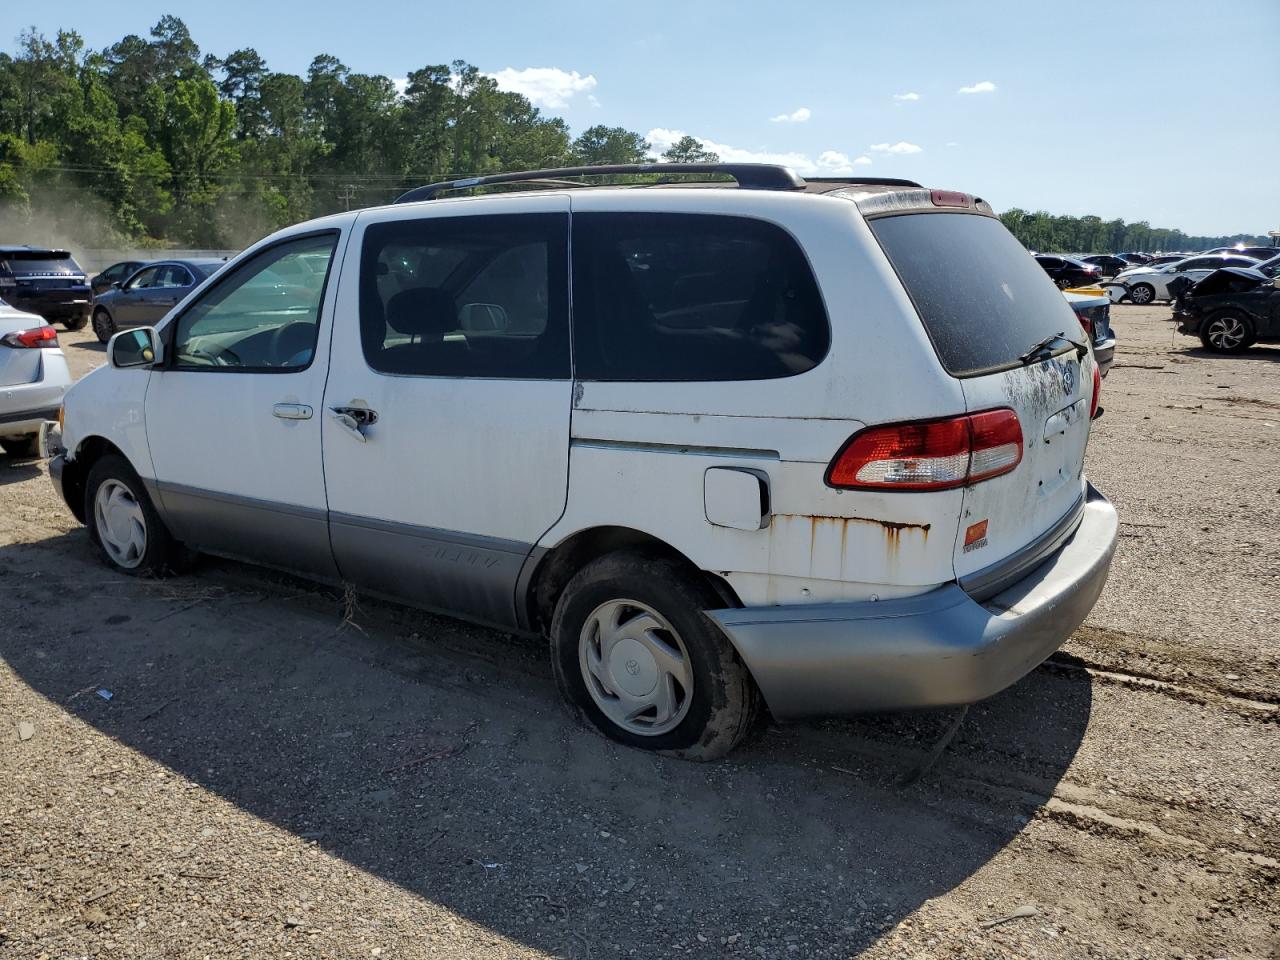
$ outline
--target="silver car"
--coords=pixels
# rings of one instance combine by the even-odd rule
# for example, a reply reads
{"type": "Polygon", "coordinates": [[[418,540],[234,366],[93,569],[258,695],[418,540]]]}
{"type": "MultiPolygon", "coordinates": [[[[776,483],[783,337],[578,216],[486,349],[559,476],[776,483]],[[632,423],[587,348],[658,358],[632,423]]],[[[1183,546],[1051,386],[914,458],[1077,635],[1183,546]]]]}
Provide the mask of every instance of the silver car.
{"type": "Polygon", "coordinates": [[[40,435],[45,422],[57,419],[64,395],[72,381],[66,360],[59,346],[56,329],[40,316],[19,310],[0,299],[0,448],[13,457],[33,457],[38,455],[40,435]]]}
{"type": "Polygon", "coordinates": [[[224,260],[202,259],[198,260],[168,260],[149,263],[118,284],[96,297],[92,313],[93,329],[100,342],[105,343],[120,329],[156,324],[195,287],[225,264],[224,260]]]}

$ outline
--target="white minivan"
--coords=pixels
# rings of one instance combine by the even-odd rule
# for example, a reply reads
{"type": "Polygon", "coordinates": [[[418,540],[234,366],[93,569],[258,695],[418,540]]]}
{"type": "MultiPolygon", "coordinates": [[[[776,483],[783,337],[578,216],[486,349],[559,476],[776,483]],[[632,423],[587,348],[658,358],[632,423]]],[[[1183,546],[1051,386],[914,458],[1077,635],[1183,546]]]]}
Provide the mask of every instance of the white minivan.
{"type": "Polygon", "coordinates": [[[765,707],[778,719],[974,702],[1009,686],[1046,658],[1084,620],[1103,588],[1116,543],[1116,512],[1085,478],[1082,464],[1101,385],[1090,347],[1065,299],[981,200],[904,181],[803,180],[780,166],[689,164],[591,168],[502,175],[417,188],[391,206],[355,211],[288,228],[256,244],[184,299],[157,327],[120,332],[109,344],[110,364],[79,382],[65,397],[64,453],[50,463],[54,481],[109,563],[128,573],[173,571],[194,551],[235,557],[550,640],[552,669],[568,702],[607,735],[623,743],[703,760],[722,755],[743,739],[765,707]],[[614,186],[577,186],[567,177],[610,173],[614,186]]]}

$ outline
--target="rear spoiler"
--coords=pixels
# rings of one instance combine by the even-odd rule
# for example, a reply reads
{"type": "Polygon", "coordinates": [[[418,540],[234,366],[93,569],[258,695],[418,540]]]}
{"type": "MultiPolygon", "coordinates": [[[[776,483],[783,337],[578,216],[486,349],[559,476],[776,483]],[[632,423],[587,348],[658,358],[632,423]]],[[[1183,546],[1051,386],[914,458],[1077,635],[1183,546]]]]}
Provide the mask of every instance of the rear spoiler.
{"type": "Polygon", "coordinates": [[[995,217],[992,208],[985,200],[962,192],[923,188],[873,192],[852,187],[827,194],[853,200],[865,218],[915,212],[966,212],[995,217]]]}

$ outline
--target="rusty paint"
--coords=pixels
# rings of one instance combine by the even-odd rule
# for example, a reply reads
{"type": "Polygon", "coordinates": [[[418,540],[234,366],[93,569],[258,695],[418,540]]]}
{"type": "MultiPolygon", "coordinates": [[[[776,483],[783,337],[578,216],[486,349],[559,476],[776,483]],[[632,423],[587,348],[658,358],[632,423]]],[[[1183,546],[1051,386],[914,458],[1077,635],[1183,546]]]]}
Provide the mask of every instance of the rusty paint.
{"type": "Polygon", "coordinates": [[[927,537],[932,524],[926,523],[922,524],[916,523],[892,521],[854,516],[845,517],[841,516],[815,515],[773,514],[773,520],[806,520],[816,523],[823,523],[827,522],[846,524],[850,522],[854,522],[879,525],[888,531],[919,530],[927,537]]]}
{"type": "Polygon", "coordinates": [[[816,560],[816,549],[819,529],[826,526],[838,527],[840,532],[839,576],[843,579],[845,575],[846,557],[849,525],[853,523],[879,526],[884,533],[886,550],[890,561],[896,563],[899,556],[903,531],[918,532],[921,536],[921,543],[927,542],[931,524],[894,521],[871,518],[816,515],[775,514],[770,519],[771,528],[794,521],[808,521],[810,533],[809,554],[809,574],[813,576],[816,560]]]}

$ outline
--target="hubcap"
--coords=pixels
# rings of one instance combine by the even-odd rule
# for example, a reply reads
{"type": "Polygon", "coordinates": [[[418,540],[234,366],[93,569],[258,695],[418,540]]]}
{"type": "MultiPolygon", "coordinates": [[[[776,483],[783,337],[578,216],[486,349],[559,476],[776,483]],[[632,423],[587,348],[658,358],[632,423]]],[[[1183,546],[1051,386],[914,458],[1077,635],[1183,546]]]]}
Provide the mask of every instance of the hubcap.
{"type": "Polygon", "coordinates": [[[579,645],[580,668],[589,693],[604,715],[626,731],[644,736],[657,736],[673,730],[686,716],[692,699],[693,677],[688,652],[679,635],[664,617],[647,605],[633,600],[614,600],[601,605],[587,618],[581,633],[579,645]]]}
{"type": "Polygon", "coordinates": [[[146,529],[145,516],[140,505],[126,485],[117,480],[109,479],[100,485],[95,496],[95,520],[98,536],[104,548],[113,561],[121,567],[129,569],[136,567],[141,561],[146,549],[146,529]]]}
{"type": "Polygon", "coordinates": [[[1233,349],[1242,343],[1245,335],[1243,323],[1237,317],[1223,317],[1215,320],[1209,325],[1209,339],[1218,349],[1228,350],[1233,349]]]}
{"type": "Polygon", "coordinates": [[[1140,304],[1144,304],[1152,299],[1153,293],[1147,286],[1137,286],[1131,293],[1131,299],[1140,304]]]}

